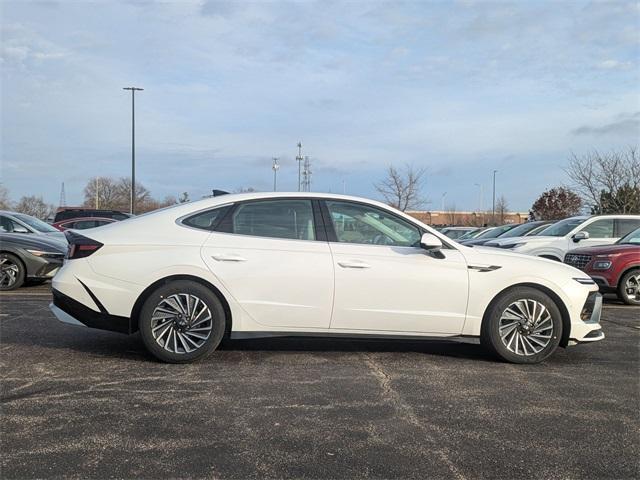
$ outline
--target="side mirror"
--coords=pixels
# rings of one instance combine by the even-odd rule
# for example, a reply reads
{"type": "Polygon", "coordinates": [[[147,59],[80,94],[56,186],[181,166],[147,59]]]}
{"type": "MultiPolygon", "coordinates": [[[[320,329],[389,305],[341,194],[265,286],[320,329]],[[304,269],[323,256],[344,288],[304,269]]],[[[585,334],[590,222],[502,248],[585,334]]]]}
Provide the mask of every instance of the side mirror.
{"type": "Polygon", "coordinates": [[[441,240],[436,236],[430,233],[424,233],[421,238],[420,244],[421,248],[430,251],[436,251],[442,248],[443,245],[441,240]]]}
{"type": "Polygon", "coordinates": [[[580,231],[578,232],[572,236],[573,241],[576,243],[581,242],[579,241],[583,240],[589,239],[589,233],[585,231],[580,231]]]}

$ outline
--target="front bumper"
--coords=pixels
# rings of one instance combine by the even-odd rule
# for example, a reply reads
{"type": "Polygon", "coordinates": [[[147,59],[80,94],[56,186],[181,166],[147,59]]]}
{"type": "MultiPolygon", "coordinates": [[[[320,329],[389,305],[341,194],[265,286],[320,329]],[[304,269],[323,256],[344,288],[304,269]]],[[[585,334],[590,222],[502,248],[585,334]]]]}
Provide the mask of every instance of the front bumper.
{"type": "Polygon", "coordinates": [[[587,298],[580,314],[581,322],[572,324],[571,333],[569,340],[568,345],[575,345],[581,343],[590,343],[602,340],[606,337],[601,329],[600,320],[602,312],[603,296],[598,292],[591,292],[587,298]]]}

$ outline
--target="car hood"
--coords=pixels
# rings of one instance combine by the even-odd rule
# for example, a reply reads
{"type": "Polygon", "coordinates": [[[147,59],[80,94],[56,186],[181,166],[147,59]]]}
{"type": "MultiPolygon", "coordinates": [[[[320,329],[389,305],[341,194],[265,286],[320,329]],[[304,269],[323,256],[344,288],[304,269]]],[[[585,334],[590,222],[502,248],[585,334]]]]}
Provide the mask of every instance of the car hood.
{"type": "Polygon", "coordinates": [[[636,252],[640,255],[640,245],[622,244],[617,245],[605,245],[597,246],[585,247],[574,249],[567,253],[574,254],[601,255],[607,254],[624,253],[631,253],[636,252]]]}
{"type": "Polygon", "coordinates": [[[53,250],[64,254],[67,250],[67,243],[56,239],[57,238],[46,235],[26,234],[20,233],[4,233],[0,235],[0,243],[8,243],[20,248],[28,248],[44,250],[53,250]]]}

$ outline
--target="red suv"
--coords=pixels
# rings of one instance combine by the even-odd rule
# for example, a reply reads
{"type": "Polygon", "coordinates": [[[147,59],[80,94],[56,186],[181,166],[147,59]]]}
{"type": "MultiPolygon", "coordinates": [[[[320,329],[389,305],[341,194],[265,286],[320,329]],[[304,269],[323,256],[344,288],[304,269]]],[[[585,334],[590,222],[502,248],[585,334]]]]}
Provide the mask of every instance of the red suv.
{"type": "Polygon", "coordinates": [[[582,270],[591,276],[599,286],[602,292],[615,293],[627,304],[634,305],[640,305],[640,229],[636,229],[619,240],[615,244],[580,248],[569,251],[565,256],[564,262],[582,270]]]}

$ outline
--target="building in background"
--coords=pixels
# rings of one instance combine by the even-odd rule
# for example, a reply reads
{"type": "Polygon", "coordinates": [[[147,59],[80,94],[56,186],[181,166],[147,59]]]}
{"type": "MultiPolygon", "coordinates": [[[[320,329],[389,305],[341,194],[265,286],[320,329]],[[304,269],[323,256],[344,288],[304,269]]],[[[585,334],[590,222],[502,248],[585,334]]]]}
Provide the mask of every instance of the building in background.
{"type": "MultiPolygon", "coordinates": [[[[406,213],[426,224],[434,226],[450,226],[454,225],[463,226],[480,226],[493,223],[491,220],[491,212],[451,211],[407,211],[406,213]]],[[[496,213],[496,223],[501,224],[509,224],[513,223],[517,224],[526,222],[529,216],[528,212],[510,212],[502,214],[496,213]]]]}

